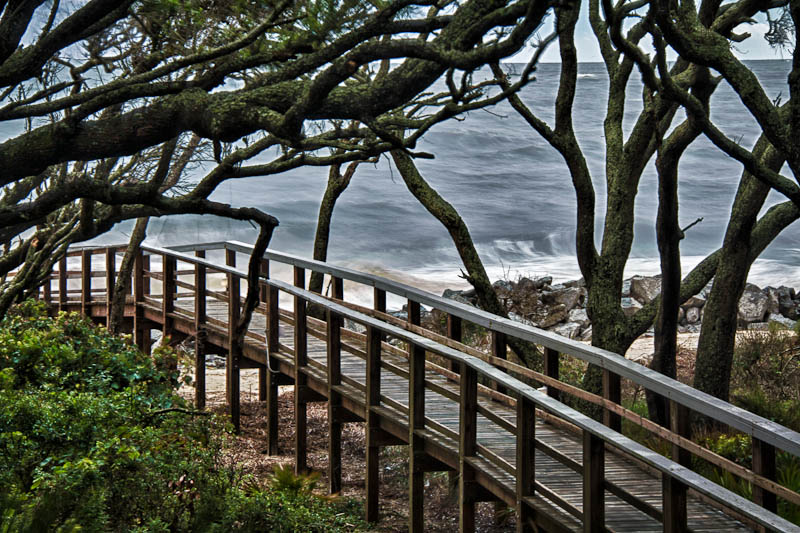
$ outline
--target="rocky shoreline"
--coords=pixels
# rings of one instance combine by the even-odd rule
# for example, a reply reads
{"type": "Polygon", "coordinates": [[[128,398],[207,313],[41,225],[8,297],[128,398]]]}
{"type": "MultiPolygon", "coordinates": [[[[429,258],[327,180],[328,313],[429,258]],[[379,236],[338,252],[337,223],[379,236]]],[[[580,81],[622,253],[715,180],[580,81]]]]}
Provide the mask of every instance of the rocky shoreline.
{"type": "MultiPolygon", "coordinates": [[[[512,319],[544,329],[569,338],[587,341],[591,339],[592,326],[585,309],[587,293],[583,279],[554,284],[551,276],[530,279],[525,277],[515,281],[499,280],[492,284],[512,319]]],[[[782,286],[761,288],[748,282],[739,303],[738,325],[740,329],[760,330],[769,328],[770,323],[776,323],[791,330],[800,316],[800,295],[791,287],[782,286]]],[[[631,315],[652,301],[661,292],[661,276],[634,276],[624,281],[621,303],[624,313],[631,315]]],[[[704,313],[704,307],[712,286],[713,280],[704,289],[681,305],[679,312],[679,333],[696,333],[700,331],[704,313]]],[[[476,306],[477,300],[474,290],[455,290],[445,289],[442,297],[476,306]]]]}

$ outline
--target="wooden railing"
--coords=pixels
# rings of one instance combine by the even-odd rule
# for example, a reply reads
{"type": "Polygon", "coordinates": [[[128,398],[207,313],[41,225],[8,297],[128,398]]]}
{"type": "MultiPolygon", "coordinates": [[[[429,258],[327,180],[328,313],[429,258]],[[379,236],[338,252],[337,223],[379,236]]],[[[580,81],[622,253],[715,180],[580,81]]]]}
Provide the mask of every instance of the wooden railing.
{"type": "MultiPolygon", "coordinates": [[[[749,525],[762,530],[800,531],[800,527],[777,517],[778,498],[800,506],[800,495],[777,482],[776,453],[800,457],[800,434],[696,390],[613,353],[475,309],[395,281],[270,250],[262,260],[261,292],[263,303],[256,312],[265,315],[265,331],[248,333],[252,342],[268,345],[268,352],[248,351],[246,362],[233,360],[228,350],[227,388],[233,421],[239,422],[239,368],[252,364],[260,369],[260,397],[268,406],[268,452],[277,452],[277,387],[284,372],[295,386],[296,456],[298,469],[305,469],[305,402],[328,400],[330,439],[330,489],[336,493],[341,487],[341,422],[352,420],[342,413],[348,410],[367,423],[367,520],[377,519],[378,448],[387,442],[380,429],[394,412],[406,417],[408,434],[402,443],[409,445],[411,530],[422,531],[422,474],[429,468],[428,452],[438,438],[457,442],[457,458],[444,466],[458,471],[461,530],[474,529],[474,504],[488,492],[516,507],[521,525],[531,518],[546,529],[559,527],[540,512],[543,499],[583,523],[583,531],[605,531],[605,496],[606,491],[663,524],[664,531],[687,531],[687,491],[749,525]],[[694,412],[752,437],[753,468],[741,466],[690,440],[688,421],[694,412]],[[607,451],[624,455],[662,478],[662,506],[654,506],[604,476],[607,451]],[[583,506],[579,509],[538,481],[533,451],[539,450],[583,476],[583,506]],[[662,427],[621,406],[621,380],[669,398],[672,427],[662,427]],[[593,395],[560,380],[559,361],[568,357],[599,366],[604,374],[602,395],[593,395]],[[581,436],[583,462],[578,462],[536,438],[535,421],[538,417],[581,436]],[[733,493],[690,470],[692,457],[699,458],[752,484],[752,501],[733,493]],[[478,414],[506,432],[516,444],[515,465],[480,443],[475,435],[478,414]],[[426,389],[457,402],[460,410],[457,433],[424,414],[426,389]],[[506,359],[506,344],[511,337],[537,345],[544,355],[543,372],[536,372],[506,359]],[[623,418],[673,446],[670,459],[619,433],[623,418]],[[381,369],[408,379],[408,406],[400,404],[381,392],[381,369]],[[370,308],[344,301],[343,281],[373,287],[375,304],[370,308]],[[485,328],[492,338],[490,354],[461,342],[467,322],[485,328]],[[447,314],[447,336],[420,326],[422,305],[447,314]],[[363,386],[340,368],[342,350],[365,359],[366,369],[363,386]],[[305,290],[306,270],[327,274],[333,288],[330,299],[305,290]],[[601,406],[605,414],[603,424],[560,402],[569,396],[601,406]],[[310,336],[326,340],[327,365],[310,360],[305,349],[310,336]],[[408,302],[406,321],[386,313],[387,293],[408,302]],[[513,490],[492,485],[485,473],[492,469],[513,478],[513,490]],[[294,284],[269,277],[271,267],[277,263],[292,268],[294,284]],[[478,400],[485,397],[516,411],[515,420],[497,414],[478,400]],[[292,348],[281,343],[278,323],[290,324],[294,333],[292,348]],[[441,376],[458,386],[455,390],[426,378],[426,372],[441,376]],[[408,365],[400,368],[381,357],[388,354],[404,357],[408,365]],[[280,293],[294,299],[291,313],[278,305],[280,293]],[[307,315],[309,304],[325,311],[325,321],[307,315]],[[363,334],[342,327],[345,319],[366,328],[363,334]],[[312,390],[309,380],[324,379],[325,390],[312,390]],[[354,389],[363,399],[363,406],[353,408],[354,389]],[[386,338],[402,342],[405,349],[382,341],[386,338]]],[[[147,326],[156,322],[167,336],[189,324],[197,340],[197,405],[204,405],[205,350],[230,342],[241,304],[240,290],[247,273],[236,265],[237,254],[249,255],[253,247],[237,241],[170,248],[145,247],[136,261],[129,306],[134,340],[145,349],[150,342],[147,326]],[[214,299],[227,306],[227,321],[210,317],[206,306],[214,299]],[[210,289],[209,276],[226,276],[225,291],[210,289]],[[225,266],[205,258],[207,252],[225,251],[225,266]],[[175,301],[193,298],[193,308],[188,312],[175,301]]],[[[43,289],[42,297],[60,308],[79,310],[88,315],[107,316],[107,287],[112,287],[120,247],[75,249],[68,255],[80,257],[81,270],[69,271],[66,257],[43,289]],[[92,269],[92,256],[105,256],[102,272],[92,269]],[[92,279],[105,277],[104,288],[93,288],[92,279]],[[69,288],[71,278],[80,280],[79,287],[69,288]]]]}

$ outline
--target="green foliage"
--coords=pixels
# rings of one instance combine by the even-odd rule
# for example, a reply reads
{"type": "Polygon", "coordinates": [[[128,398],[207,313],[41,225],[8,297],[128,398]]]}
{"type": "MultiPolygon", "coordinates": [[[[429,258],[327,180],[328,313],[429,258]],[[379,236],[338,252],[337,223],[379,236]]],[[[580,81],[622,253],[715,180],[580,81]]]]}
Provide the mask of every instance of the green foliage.
{"type": "Polygon", "coordinates": [[[222,461],[228,427],[221,419],[169,411],[173,407],[190,408],[175,392],[178,382],[174,367],[175,355],[169,349],[159,350],[152,359],[75,314],[62,314],[54,319],[46,318],[42,304],[27,301],[10,312],[0,324],[0,532],[75,531],[222,531],[291,530],[287,524],[303,530],[346,530],[345,523],[360,524],[351,518],[345,501],[334,506],[310,495],[313,483],[300,492],[280,488],[254,491],[240,483],[241,477],[222,461]],[[263,523],[276,526],[258,529],[263,523]]]}

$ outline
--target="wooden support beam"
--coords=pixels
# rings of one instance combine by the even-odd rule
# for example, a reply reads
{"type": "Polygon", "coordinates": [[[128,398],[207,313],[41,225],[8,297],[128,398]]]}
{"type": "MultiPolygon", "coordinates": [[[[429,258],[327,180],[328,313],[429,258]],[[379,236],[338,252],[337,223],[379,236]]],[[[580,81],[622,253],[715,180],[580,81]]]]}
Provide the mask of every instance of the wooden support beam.
{"type": "Polygon", "coordinates": [[[583,436],[583,533],[605,533],[605,512],[604,493],[605,471],[605,446],[603,440],[589,432],[584,430],[583,436]]]}
{"type": "Polygon", "coordinates": [[[341,449],[342,426],[341,411],[341,395],[333,389],[341,383],[341,317],[328,309],[326,330],[327,336],[328,408],[329,438],[328,447],[329,467],[328,465],[329,493],[334,494],[341,492],[342,484],[341,449]]]}
{"type": "MultiPolygon", "coordinates": [[[[206,323],[206,290],[207,286],[206,267],[198,263],[195,268],[194,318],[195,340],[195,402],[197,409],[204,410],[206,403],[206,353],[205,346],[207,338],[206,323]]],[[[205,258],[205,250],[199,250],[194,253],[199,258],[205,258]]]]}
{"type": "Polygon", "coordinates": [[[106,274],[105,278],[106,290],[106,327],[110,326],[114,293],[116,264],[116,248],[110,247],[105,249],[105,264],[106,274]]]}
{"type": "Polygon", "coordinates": [[[91,250],[83,250],[81,253],[81,314],[85,316],[90,316],[90,310],[92,284],[91,281],[92,265],[91,267],[92,254],[91,250]]]}
{"type": "MultiPolygon", "coordinates": [[[[259,397],[259,402],[265,402],[267,398],[267,375],[268,369],[267,365],[261,365],[258,369],[259,373],[258,377],[259,397]]],[[[262,281],[259,281],[259,297],[260,303],[266,304],[268,300],[268,285],[262,281]]],[[[260,274],[265,277],[269,278],[269,261],[266,259],[262,259],[260,263],[260,274]]]]}
{"type": "MultiPolygon", "coordinates": [[[[559,380],[560,370],[559,371],[560,356],[559,352],[551,348],[545,347],[544,352],[544,374],[554,379],[559,380]]],[[[555,388],[551,386],[547,386],[547,395],[559,401],[560,397],[560,392],[555,388]]]]}
{"type": "Polygon", "coordinates": [[[521,397],[517,402],[517,413],[516,420],[517,424],[516,447],[516,466],[517,532],[521,533],[531,530],[528,526],[529,520],[533,518],[533,513],[525,502],[525,498],[533,496],[535,487],[535,413],[536,405],[525,397],[521,397]]]}
{"type": "Polygon", "coordinates": [[[173,320],[171,316],[174,312],[174,301],[176,289],[175,281],[176,259],[164,253],[162,256],[162,309],[162,333],[164,337],[161,342],[166,344],[166,339],[172,336],[173,330],[173,320]]]}
{"type": "Polygon", "coordinates": [[[59,261],[58,288],[59,295],[58,298],[58,305],[59,311],[65,311],[66,309],[68,298],[68,283],[67,279],[68,261],[67,255],[64,255],[59,261]]]}
{"type": "Polygon", "coordinates": [[[475,481],[475,472],[467,462],[468,458],[475,455],[477,447],[477,388],[478,380],[476,371],[462,363],[461,370],[460,393],[459,438],[459,529],[460,533],[470,533],[475,531],[475,502],[473,496],[475,481]]]}
{"type": "MultiPolygon", "coordinates": [[[[306,301],[297,295],[294,299],[294,364],[295,392],[294,396],[295,426],[295,472],[298,474],[307,473],[307,406],[304,395],[307,384],[307,376],[302,370],[308,364],[307,357],[307,330],[306,301]]],[[[305,289],[305,269],[298,267],[294,267],[294,286],[305,289]]]]}
{"type": "MultiPolygon", "coordinates": [[[[424,532],[424,481],[425,465],[424,440],[415,431],[425,429],[425,350],[413,343],[409,343],[409,387],[408,391],[409,421],[409,528],[410,532],[424,532]]],[[[412,325],[416,319],[418,325],[420,314],[419,304],[408,300],[408,315],[412,325]]]]}
{"type": "Polygon", "coordinates": [[[381,375],[380,366],[382,333],[371,326],[367,326],[366,339],[366,444],[366,503],[365,507],[366,521],[370,523],[378,522],[379,514],[379,446],[377,441],[381,432],[379,417],[370,407],[380,405],[381,387],[381,375]]]}
{"type": "MultiPolygon", "coordinates": [[[[603,368],[603,398],[617,404],[621,404],[621,379],[619,375],[603,368]]],[[[614,431],[621,432],[621,416],[608,409],[604,409],[603,414],[603,423],[614,431]]]]}
{"type": "MultiPolygon", "coordinates": [[[[239,321],[241,309],[240,297],[241,293],[240,281],[238,277],[229,272],[227,276],[228,290],[227,298],[228,302],[228,355],[226,365],[227,396],[230,414],[234,429],[238,433],[240,429],[241,402],[240,391],[241,384],[240,379],[241,366],[240,355],[235,352],[234,344],[235,328],[239,321]]],[[[236,256],[234,251],[225,249],[226,266],[236,267],[236,256]]]]}

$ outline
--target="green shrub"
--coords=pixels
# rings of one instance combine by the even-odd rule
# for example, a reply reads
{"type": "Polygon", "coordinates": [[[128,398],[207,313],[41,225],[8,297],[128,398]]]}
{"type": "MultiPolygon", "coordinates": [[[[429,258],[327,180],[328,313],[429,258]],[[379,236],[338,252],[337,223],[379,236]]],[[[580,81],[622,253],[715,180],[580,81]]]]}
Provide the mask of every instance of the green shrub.
{"type": "Polygon", "coordinates": [[[171,350],[158,350],[152,358],[75,314],[62,314],[52,320],[45,316],[42,304],[28,301],[12,310],[0,323],[0,532],[78,531],[208,531],[247,530],[246,524],[291,524],[305,530],[345,528],[349,514],[338,516],[346,502],[332,506],[318,498],[273,489],[253,491],[241,485],[241,476],[223,463],[222,453],[230,428],[221,418],[192,415],[189,405],[174,392],[179,382],[171,350]]]}

